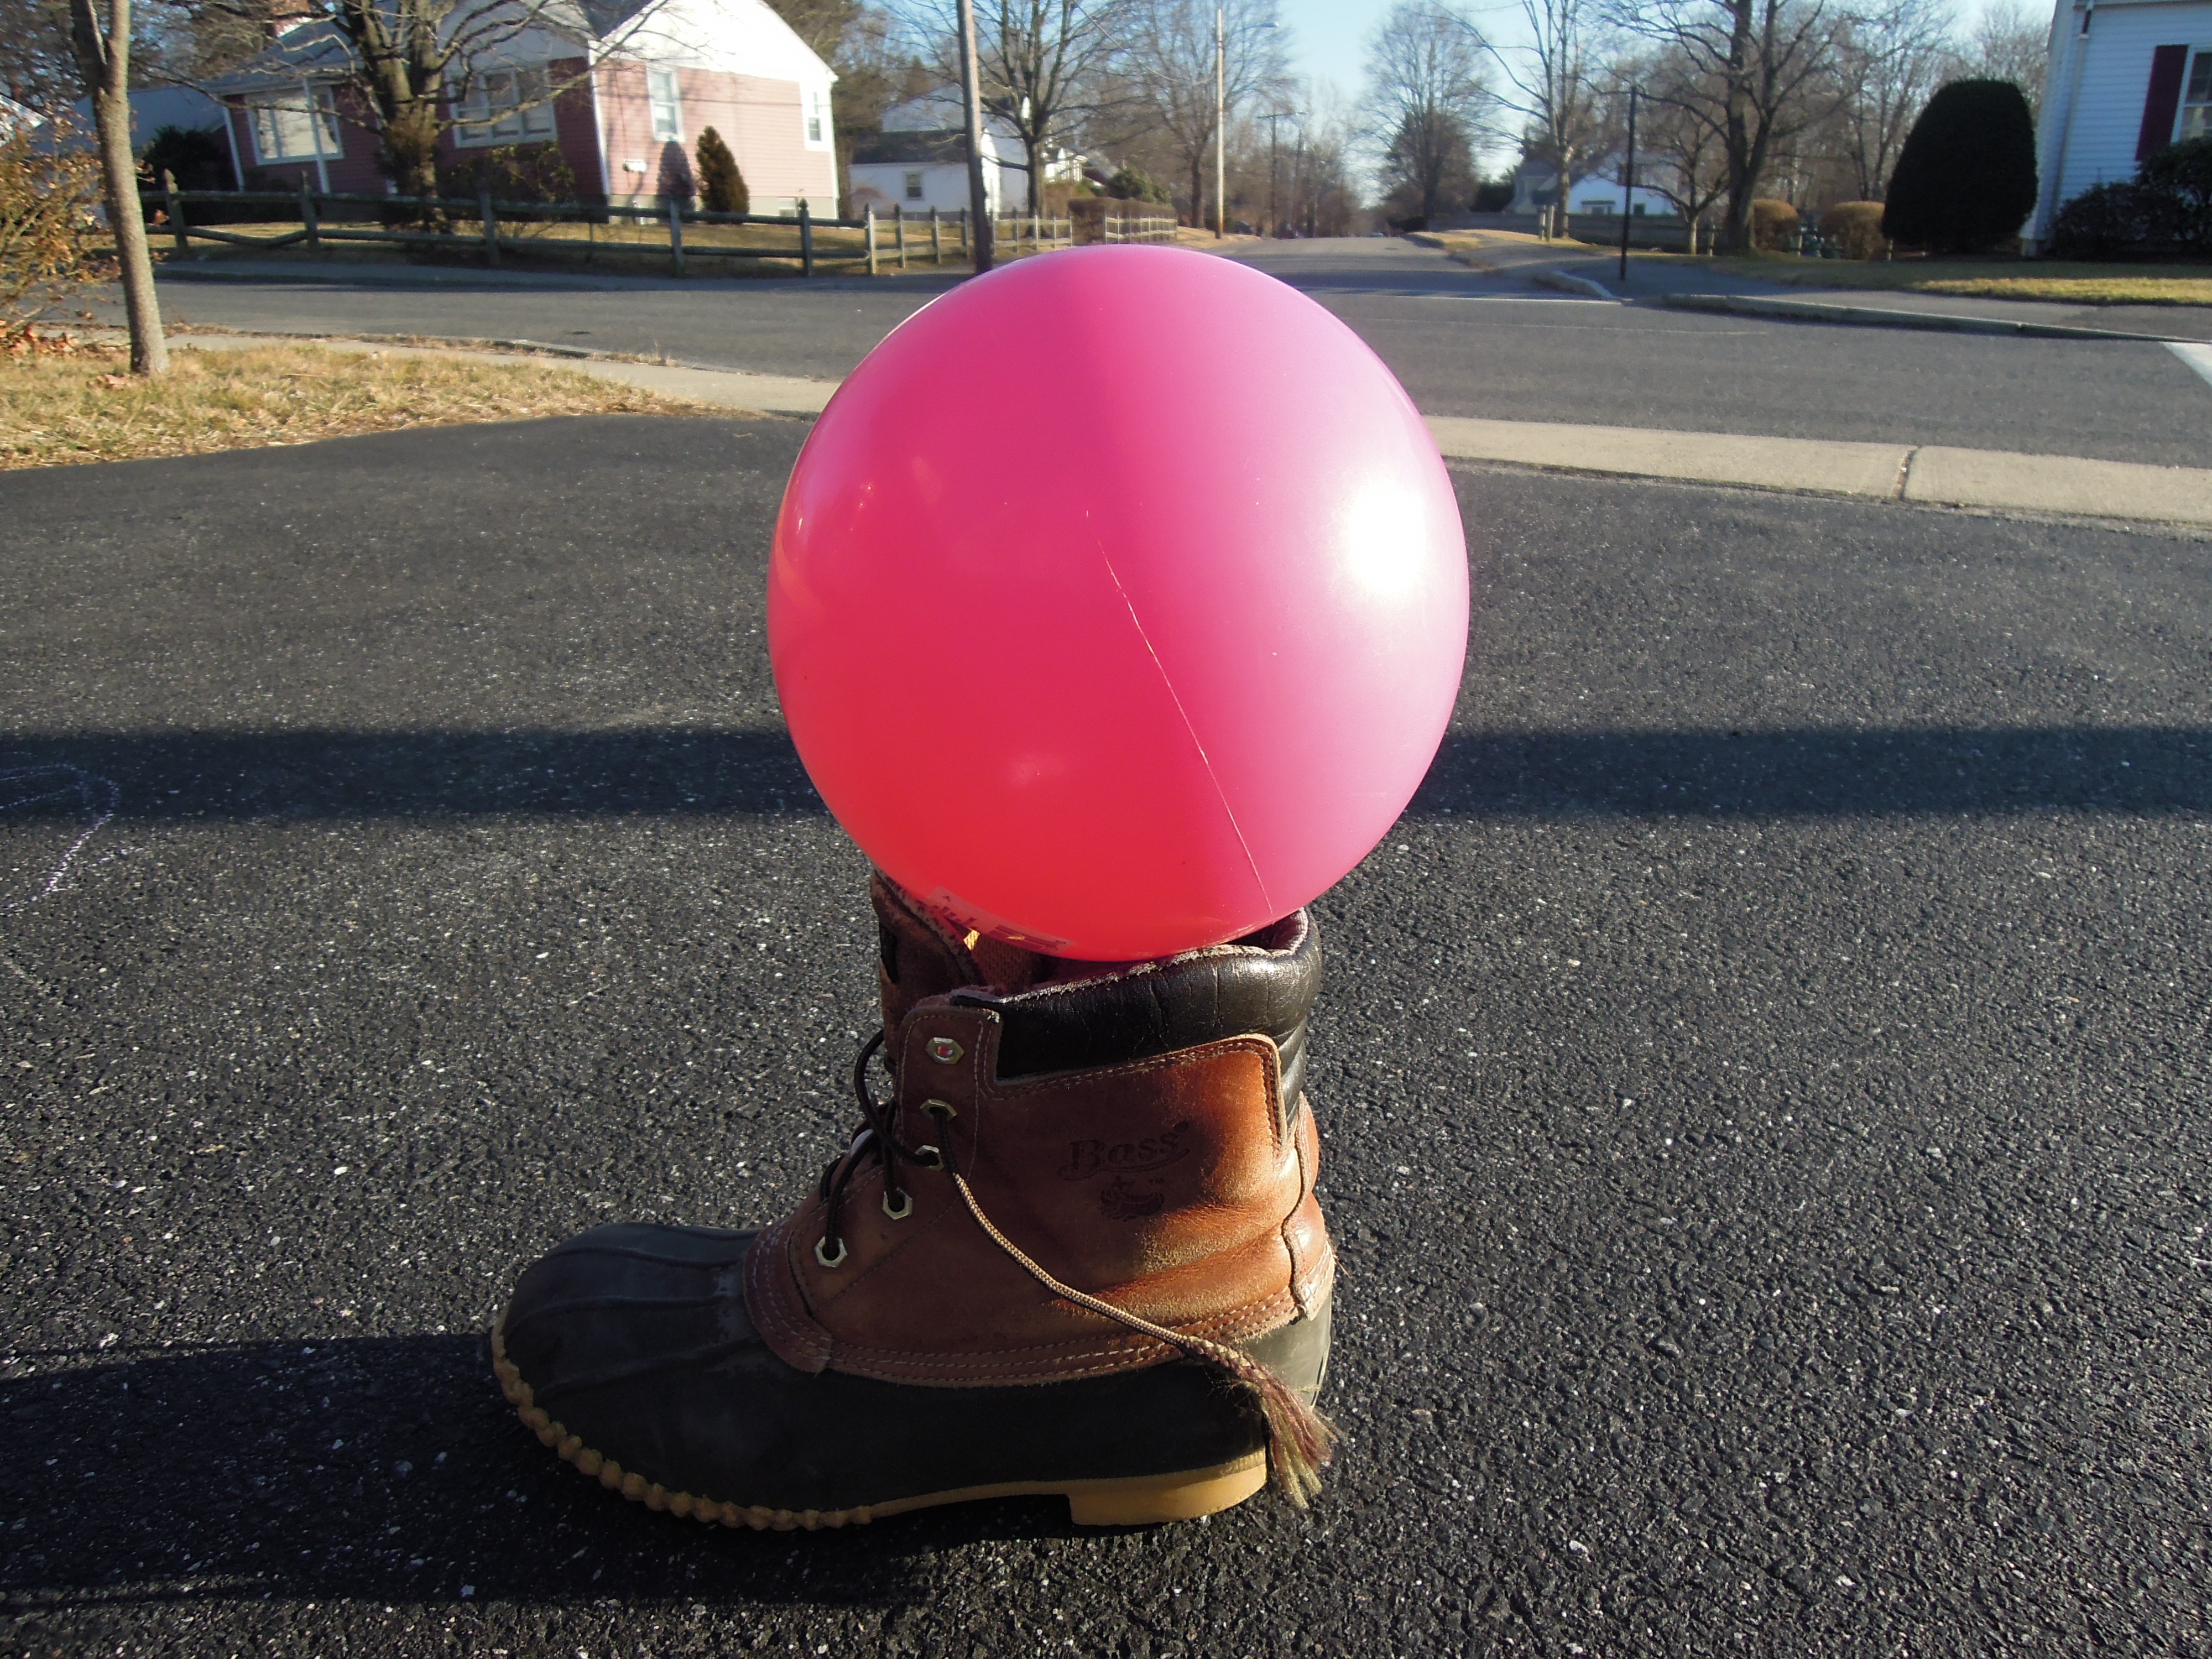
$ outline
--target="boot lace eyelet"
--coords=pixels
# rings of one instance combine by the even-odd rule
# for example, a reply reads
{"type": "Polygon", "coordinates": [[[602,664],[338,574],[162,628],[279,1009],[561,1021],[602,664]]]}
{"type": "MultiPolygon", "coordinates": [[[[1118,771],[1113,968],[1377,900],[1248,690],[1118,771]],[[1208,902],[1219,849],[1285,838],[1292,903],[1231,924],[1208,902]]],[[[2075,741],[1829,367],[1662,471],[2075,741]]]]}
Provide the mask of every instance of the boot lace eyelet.
{"type": "Polygon", "coordinates": [[[941,1149],[933,1145],[924,1145],[915,1149],[916,1159],[933,1170],[941,1170],[945,1166],[941,1149]]]}
{"type": "Polygon", "coordinates": [[[950,1121],[957,1116],[957,1110],[951,1103],[937,1098],[932,1098],[922,1102],[921,1111],[942,1121],[950,1121]]]}
{"type": "Polygon", "coordinates": [[[895,1221],[902,1220],[911,1214],[914,1207],[911,1195],[902,1188],[884,1192],[882,1200],[882,1207],[887,1217],[895,1221]],[[896,1208],[893,1202],[894,1193],[896,1200],[896,1208]]]}
{"type": "Polygon", "coordinates": [[[814,1254],[818,1263],[826,1269],[833,1269],[840,1266],[847,1258],[849,1253],[848,1245],[842,1237],[836,1240],[836,1251],[834,1256],[826,1253],[825,1247],[831,1242],[825,1237],[817,1241],[814,1248],[814,1254]]]}

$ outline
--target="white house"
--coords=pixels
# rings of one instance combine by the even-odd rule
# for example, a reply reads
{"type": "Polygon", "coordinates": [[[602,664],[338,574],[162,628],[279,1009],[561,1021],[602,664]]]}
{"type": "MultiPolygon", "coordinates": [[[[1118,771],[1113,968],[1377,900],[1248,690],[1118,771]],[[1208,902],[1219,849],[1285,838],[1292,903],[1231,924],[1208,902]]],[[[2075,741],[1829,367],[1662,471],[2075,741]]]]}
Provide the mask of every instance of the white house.
{"type": "MultiPolygon", "coordinates": [[[[1602,170],[1577,180],[1571,191],[1571,211],[1577,215],[1618,215],[1621,210],[1624,195],[1617,159],[1609,159],[1602,170]]],[[[1679,217],[1679,210],[1661,192],[1640,184],[1634,187],[1629,201],[1630,211],[1637,216],[1679,217]]]]}
{"type": "MultiPolygon", "coordinates": [[[[957,89],[945,89],[895,106],[884,113],[880,132],[852,134],[849,165],[854,211],[871,204],[880,213],[897,204],[908,212],[955,212],[969,207],[963,107],[957,89]]],[[[1019,211],[1028,205],[1029,186],[1025,147],[1011,120],[987,113],[983,124],[984,177],[986,198],[993,213],[1019,211]]],[[[1083,156],[1054,145],[1043,161],[1047,183],[1072,182],[1082,176],[1083,156]]]]}
{"type": "MultiPolygon", "coordinates": [[[[1578,215],[1619,214],[1623,202],[1620,156],[1609,155],[1591,161],[1589,172],[1575,175],[1570,192],[1570,212],[1578,215]]],[[[1514,169],[1515,193],[1504,211],[1513,214],[1535,214],[1547,210],[1557,201],[1558,168],[1551,162],[1526,160],[1514,169]]],[[[1631,211],[1638,216],[1674,216],[1678,211],[1662,193],[1638,184],[1630,202],[1631,211]]],[[[1662,164],[1647,159],[1638,161],[1638,178],[1653,177],[1650,169],[1662,164]]]]}
{"type": "MultiPolygon", "coordinates": [[[[854,212],[872,205],[880,215],[898,205],[909,214],[926,214],[933,208],[948,215],[969,208],[966,133],[962,129],[861,132],[851,134],[848,164],[854,212]]],[[[1027,204],[1027,168],[1006,164],[1007,149],[1018,159],[1019,144],[1009,147],[987,127],[984,136],[984,185],[988,209],[994,215],[1027,204]]]]}
{"type": "Polygon", "coordinates": [[[2038,133],[2039,201],[2026,232],[2032,246],[2048,240],[2060,205],[2094,185],[2131,179],[2141,159],[2171,142],[2212,134],[2212,0],[2057,0],[2051,36],[2045,98],[2038,133]]]}

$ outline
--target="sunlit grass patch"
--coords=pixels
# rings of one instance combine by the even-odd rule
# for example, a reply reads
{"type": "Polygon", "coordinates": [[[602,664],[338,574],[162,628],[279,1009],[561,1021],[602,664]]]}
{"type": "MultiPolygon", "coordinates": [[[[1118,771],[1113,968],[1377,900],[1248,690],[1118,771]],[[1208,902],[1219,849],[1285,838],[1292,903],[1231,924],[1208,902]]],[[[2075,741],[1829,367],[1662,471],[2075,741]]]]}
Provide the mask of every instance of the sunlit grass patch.
{"type": "Polygon", "coordinates": [[[218,352],[172,348],[170,374],[151,379],[130,376],[125,353],[100,349],[0,360],[0,468],[33,467],[282,445],[403,428],[612,413],[731,416],[732,411],[588,377],[575,370],[531,363],[499,365],[374,351],[356,353],[288,345],[218,352]]]}

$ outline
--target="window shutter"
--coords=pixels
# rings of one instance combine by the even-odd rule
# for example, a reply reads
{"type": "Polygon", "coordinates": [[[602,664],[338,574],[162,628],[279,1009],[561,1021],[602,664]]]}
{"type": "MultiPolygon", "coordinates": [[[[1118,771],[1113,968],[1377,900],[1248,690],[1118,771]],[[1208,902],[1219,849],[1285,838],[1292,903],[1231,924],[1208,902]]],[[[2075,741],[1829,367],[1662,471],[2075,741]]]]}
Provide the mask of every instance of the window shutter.
{"type": "Polygon", "coordinates": [[[2136,155],[2138,162],[2171,142],[2189,47],[2185,44],[2155,47],[2136,155]]]}

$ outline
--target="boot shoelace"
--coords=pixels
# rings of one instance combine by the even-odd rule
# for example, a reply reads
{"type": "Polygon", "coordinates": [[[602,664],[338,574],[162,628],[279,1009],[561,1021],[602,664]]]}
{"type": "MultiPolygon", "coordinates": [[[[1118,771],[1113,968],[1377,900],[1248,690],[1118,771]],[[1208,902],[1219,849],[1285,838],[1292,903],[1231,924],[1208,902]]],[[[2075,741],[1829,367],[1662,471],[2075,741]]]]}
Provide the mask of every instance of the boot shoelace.
{"type": "Polygon", "coordinates": [[[836,1269],[850,1253],[839,1228],[839,1216],[848,1189],[870,1161],[879,1164],[883,1173],[882,1207],[891,1220],[903,1219],[913,1209],[912,1195],[900,1184],[901,1163],[945,1173],[975,1224],[993,1243],[1049,1293],[1135,1331],[1228,1375],[1254,1395],[1267,1427],[1270,1471],[1276,1485],[1301,1509],[1320,1488],[1320,1469],[1329,1462],[1336,1432],[1324,1417],[1263,1364],[1231,1345],[1173,1330],[1061,1282],[1006,1237],[985,1214],[965,1178],[934,1144],[909,1147],[896,1135],[896,1100],[877,1102],[867,1087],[866,1066],[884,1048],[884,1036],[878,1030],[862,1047],[853,1068],[854,1088],[865,1119],[842,1156],[823,1170],[819,1191],[823,1210],[823,1233],[814,1247],[817,1261],[825,1268],[836,1269]]]}
{"type": "Polygon", "coordinates": [[[849,1251],[838,1226],[845,1191],[871,1158],[882,1167],[884,1184],[882,1208],[892,1220],[902,1219],[912,1212],[912,1197],[900,1183],[901,1163],[932,1169],[943,1167],[942,1153],[935,1146],[908,1147],[896,1134],[896,1101],[877,1102],[867,1087],[866,1065],[883,1048],[885,1037],[880,1030],[871,1036],[856,1058],[852,1073],[854,1090],[865,1118],[842,1156],[824,1169],[818,1190],[824,1213],[824,1231],[815,1247],[815,1257],[823,1267],[835,1269],[845,1261],[849,1251]]]}

